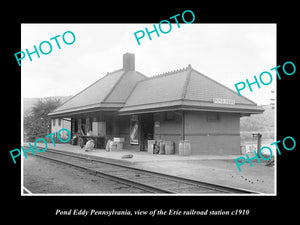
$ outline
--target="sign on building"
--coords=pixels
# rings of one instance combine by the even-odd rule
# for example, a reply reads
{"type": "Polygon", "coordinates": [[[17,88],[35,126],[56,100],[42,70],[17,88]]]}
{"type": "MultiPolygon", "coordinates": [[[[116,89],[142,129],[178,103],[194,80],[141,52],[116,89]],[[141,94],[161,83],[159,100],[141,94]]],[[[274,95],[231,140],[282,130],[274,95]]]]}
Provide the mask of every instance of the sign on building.
{"type": "Polygon", "coordinates": [[[227,104],[234,105],[235,104],[235,100],[231,99],[216,98],[213,98],[213,103],[218,104],[227,104]]]}

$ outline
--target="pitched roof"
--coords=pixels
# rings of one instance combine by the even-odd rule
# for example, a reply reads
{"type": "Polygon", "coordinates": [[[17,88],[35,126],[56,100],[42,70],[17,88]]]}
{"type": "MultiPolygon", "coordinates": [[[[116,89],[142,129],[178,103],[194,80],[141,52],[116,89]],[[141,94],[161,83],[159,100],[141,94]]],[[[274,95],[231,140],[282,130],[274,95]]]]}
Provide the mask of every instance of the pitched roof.
{"type": "Polygon", "coordinates": [[[80,112],[88,110],[103,108],[108,108],[112,109],[117,110],[124,105],[126,100],[134,87],[135,84],[140,80],[145,78],[145,76],[138,72],[134,71],[127,71],[120,69],[107,74],[83,90],[66,101],[55,110],[47,115],[49,116],[60,115],[68,113],[76,112],[80,112]]]}
{"type": "Polygon", "coordinates": [[[146,79],[140,81],[136,86],[132,93],[127,100],[124,106],[120,111],[121,114],[131,114],[133,113],[162,110],[166,108],[179,109],[184,109],[210,111],[216,111],[250,113],[259,113],[263,112],[263,109],[259,108],[255,103],[245,97],[239,96],[236,92],[217,82],[197,71],[189,65],[187,68],[166,73],[146,79]],[[236,104],[224,104],[214,103],[213,98],[229,99],[233,100],[236,104]]]}
{"type": "Polygon", "coordinates": [[[130,70],[122,69],[109,73],[66,101],[54,111],[48,114],[50,116],[63,116],[75,114],[102,110],[117,111],[121,114],[131,114],[170,110],[188,110],[211,111],[236,112],[245,114],[258,113],[262,113],[264,110],[248,99],[239,95],[234,91],[199,72],[194,69],[189,65],[188,67],[178,70],[151,77],[147,77],[138,72],[133,69],[130,70]],[[234,104],[221,104],[222,102],[217,103],[214,98],[227,99],[234,104]]]}

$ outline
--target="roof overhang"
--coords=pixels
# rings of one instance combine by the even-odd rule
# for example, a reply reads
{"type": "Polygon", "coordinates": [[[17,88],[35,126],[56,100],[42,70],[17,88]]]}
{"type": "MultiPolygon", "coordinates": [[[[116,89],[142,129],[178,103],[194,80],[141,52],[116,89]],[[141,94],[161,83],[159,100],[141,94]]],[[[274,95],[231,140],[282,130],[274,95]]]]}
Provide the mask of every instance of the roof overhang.
{"type": "Polygon", "coordinates": [[[248,105],[236,104],[232,105],[222,104],[217,104],[209,102],[205,102],[186,100],[178,100],[176,101],[160,103],[146,104],[134,106],[126,106],[119,111],[119,115],[130,115],[135,114],[148,113],[166,111],[185,110],[198,111],[215,112],[238,113],[242,116],[248,116],[251,114],[259,114],[264,112],[264,109],[255,105],[248,105]]]}
{"type": "Polygon", "coordinates": [[[249,116],[252,114],[259,114],[264,112],[264,109],[255,105],[251,105],[233,104],[234,105],[226,104],[217,104],[210,102],[204,102],[189,100],[175,100],[173,101],[163,102],[138,105],[133,106],[129,106],[121,107],[124,105],[117,103],[110,103],[86,106],[78,108],[73,108],[65,110],[55,111],[47,115],[52,118],[65,117],[70,117],[85,113],[104,112],[112,111],[114,112],[118,112],[119,115],[128,115],[148,113],[152,113],[156,112],[185,110],[196,111],[215,112],[234,113],[238,113],[242,116],[249,116]]]}
{"type": "Polygon", "coordinates": [[[72,109],[56,111],[50,113],[47,115],[51,118],[66,117],[70,117],[85,113],[104,112],[112,111],[114,112],[118,112],[120,109],[121,107],[118,103],[117,105],[113,104],[108,104],[110,105],[103,105],[96,107],[95,106],[91,107],[87,107],[87,106],[74,109],[72,109]]]}
{"type": "Polygon", "coordinates": [[[242,110],[238,110],[220,109],[222,110],[214,109],[209,109],[190,107],[179,106],[175,107],[168,107],[162,108],[164,107],[158,108],[148,109],[142,110],[138,110],[122,112],[119,112],[119,115],[133,115],[138,114],[151,113],[169,111],[196,111],[211,112],[215,112],[234,113],[238,113],[242,115],[240,116],[249,116],[252,114],[259,114],[263,112],[265,110],[261,111],[251,111],[247,110],[243,111],[242,110]]]}

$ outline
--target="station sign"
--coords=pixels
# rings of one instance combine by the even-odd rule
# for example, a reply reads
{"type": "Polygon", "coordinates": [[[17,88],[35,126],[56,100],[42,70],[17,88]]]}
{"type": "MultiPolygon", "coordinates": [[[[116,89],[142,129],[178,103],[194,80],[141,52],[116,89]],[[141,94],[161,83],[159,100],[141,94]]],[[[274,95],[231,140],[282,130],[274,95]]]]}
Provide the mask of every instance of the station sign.
{"type": "Polygon", "coordinates": [[[234,105],[235,104],[235,100],[231,99],[216,98],[213,98],[213,103],[218,104],[227,104],[234,105]]]}

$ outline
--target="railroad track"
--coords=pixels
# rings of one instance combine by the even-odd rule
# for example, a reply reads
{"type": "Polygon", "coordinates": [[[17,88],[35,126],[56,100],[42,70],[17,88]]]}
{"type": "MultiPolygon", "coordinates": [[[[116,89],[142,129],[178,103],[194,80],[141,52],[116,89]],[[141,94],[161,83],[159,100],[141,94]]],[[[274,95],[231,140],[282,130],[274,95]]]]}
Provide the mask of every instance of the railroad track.
{"type": "Polygon", "coordinates": [[[189,194],[259,194],[258,192],[226,186],[198,181],[151,171],[106,161],[96,158],[91,158],[88,156],[80,154],[64,152],[63,151],[47,149],[45,152],[36,154],[36,156],[61,163],[84,170],[96,175],[142,190],[148,193],[169,194],[182,194],[180,193],[189,194]]]}

